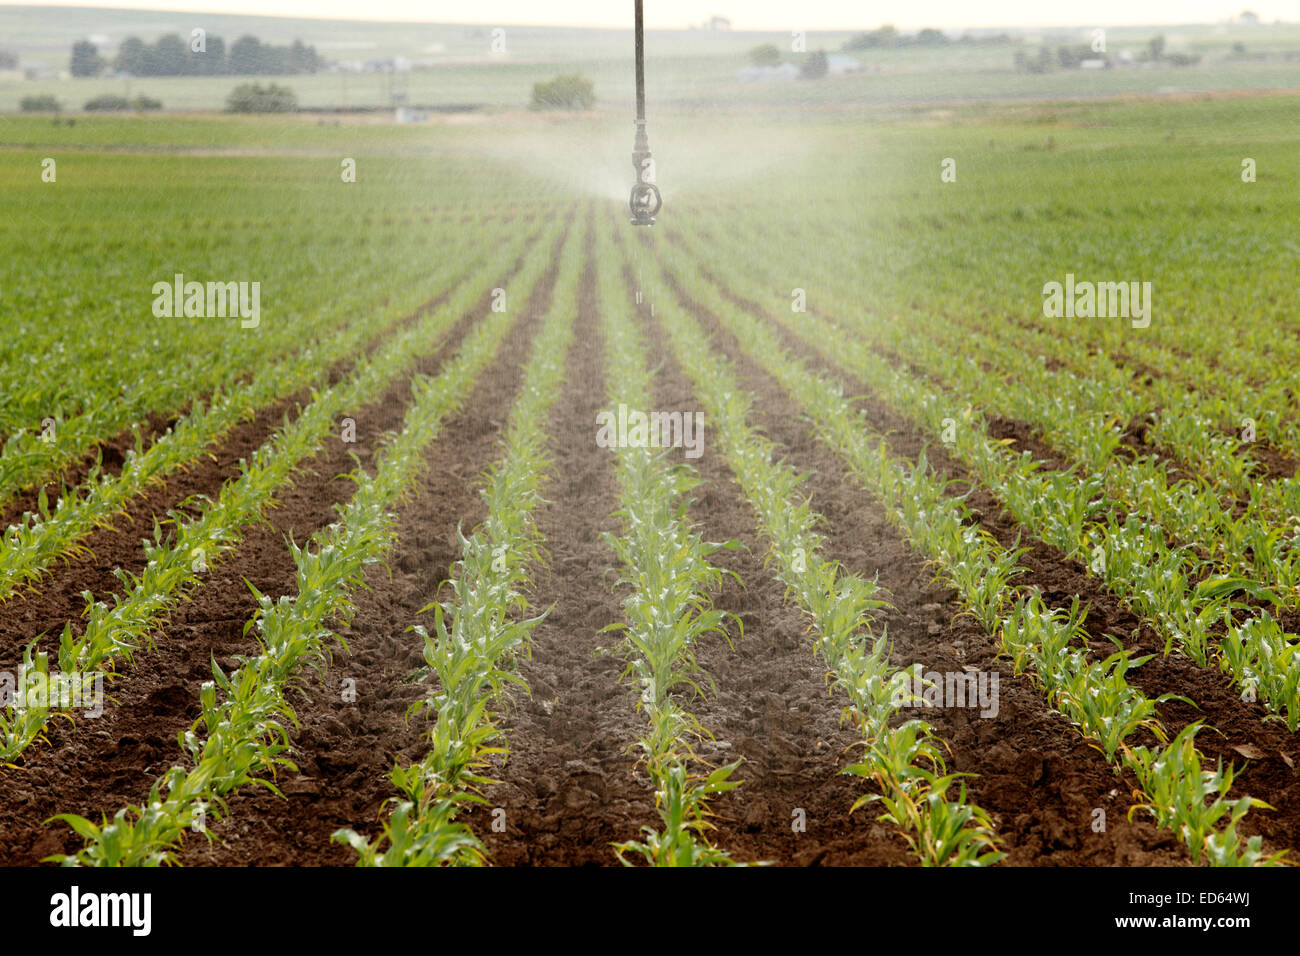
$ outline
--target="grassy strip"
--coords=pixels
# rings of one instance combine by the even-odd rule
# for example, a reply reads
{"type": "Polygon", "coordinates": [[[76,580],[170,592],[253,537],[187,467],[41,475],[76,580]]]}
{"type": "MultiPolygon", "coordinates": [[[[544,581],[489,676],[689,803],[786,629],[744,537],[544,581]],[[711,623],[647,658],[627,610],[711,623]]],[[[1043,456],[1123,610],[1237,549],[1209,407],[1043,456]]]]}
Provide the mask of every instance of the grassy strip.
{"type": "Polygon", "coordinates": [[[565,360],[573,338],[573,320],[576,313],[581,243],[569,242],[560,260],[553,306],[535,343],[505,434],[503,455],[489,471],[482,492],[487,504],[487,518],[468,538],[461,536],[462,556],[451,568],[452,599],[425,607],[434,612],[434,629],[414,627],[424,642],[424,657],[438,685],[411,710],[436,715],[428,735],[429,749],[417,764],[395,767],[389,777],[400,795],[392,800],[380,834],[371,841],[350,827],[337,831],[331,839],[355,848],[359,867],[478,865],[487,861],[484,846],[456,816],[465,805],[486,803],[481,790],[492,782],[485,775],[491,757],[508,752],[493,712],[504,703],[504,692],[512,685],[526,686],[515,665],[519,654],[527,649],[530,632],[545,615],[525,619],[530,568],[542,560],[542,542],[534,523],[534,511],[542,503],[541,490],[551,465],[546,446],[546,418],[563,389],[565,360]]]}
{"type": "MultiPolygon", "coordinates": [[[[357,363],[351,378],[320,395],[253,454],[251,462],[241,462],[241,476],[224,484],[220,493],[194,520],[183,521],[175,514],[176,531],[167,538],[156,521],[153,542],[144,544],[149,563],[139,576],[116,572],[128,589],[126,595],[115,595],[113,607],[88,595],[84,629],[78,636],[67,622],[61,636],[58,663],[64,676],[85,679],[96,669],[110,669],[119,657],[129,661],[134,651],[149,641],[151,633],[215,560],[235,545],[244,526],[263,520],[276,492],[299,464],[311,456],[335,427],[339,414],[375,399],[393,379],[408,370],[453,326],[455,317],[481,297],[482,290],[469,285],[438,314],[429,317],[390,340],[376,354],[357,363]]],[[[10,706],[0,716],[0,759],[10,760],[41,735],[53,711],[47,706],[10,706]]],[[[544,245],[538,245],[533,262],[542,259],[544,245]]],[[[38,656],[33,662],[38,670],[44,661],[38,656]]]]}
{"type": "Polygon", "coordinates": [[[1033,663],[1035,679],[1051,701],[1117,768],[1126,767],[1136,775],[1147,801],[1132,810],[1144,809],[1183,840],[1195,861],[1219,865],[1260,865],[1278,860],[1264,856],[1259,836],[1242,842],[1236,826],[1250,808],[1268,805],[1251,797],[1228,798],[1234,774],[1231,767],[1206,770],[1193,741],[1202,724],[1192,723],[1165,747],[1168,736],[1156,715],[1156,706],[1172,694],[1151,701],[1126,681],[1125,673],[1145,661],[1121,650],[1100,662],[1093,660],[1085,644],[1084,613],[1077,605],[1067,611],[1047,608],[1036,588],[1012,587],[1021,550],[1004,551],[991,536],[969,524],[969,512],[960,499],[946,494],[946,483],[931,473],[924,456],[916,463],[892,457],[886,440],[873,432],[862,413],[854,410],[837,385],[820,377],[786,349],[768,326],[717,301],[717,295],[697,283],[693,289],[756,362],[774,376],[811,417],[815,432],[845,461],[862,484],[889,508],[892,517],[960,595],[967,608],[1015,660],[1018,671],[1033,663]],[[1129,745],[1128,738],[1141,729],[1150,733],[1162,746],[1129,745]]]}
{"type": "MultiPolygon", "coordinates": [[[[74,854],[49,858],[68,866],[152,866],[175,863],[175,850],[187,829],[206,819],[206,808],[216,806],[219,817],[227,812],[223,797],[245,784],[265,786],[278,793],[273,782],[278,768],[296,769],[287,755],[290,749],[288,725],[297,721],[285,694],[303,665],[324,669],[330,658],[331,622],[349,622],[352,611],[351,594],[362,585],[366,566],[378,562],[396,541],[394,506],[407,496],[425,465],[424,450],[435,440],[446,417],[458,408],[495,355],[515,319],[510,317],[480,322],[454,359],[437,378],[417,377],[402,432],[386,439],[373,477],[359,469],[351,475],[358,488],[349,504],[340,508],[340,519],[315,534],[304,549],[290,543],[297,570],[297,594],[275,601],[255,591],[260,608],[245,630],[256,630],[260,654],[246,659],[227,677],[213,661],[214,680],[201,687],[202,717],[178,738],[190,766],[176,765],[154,783],[144,804],[124,807],[98,824],[74,814],[56,815],[85,839],[85,846],[74,854]]],[[[529,286],[538,281],[546,263],[538,256],[519,281],[529,286]]]]}

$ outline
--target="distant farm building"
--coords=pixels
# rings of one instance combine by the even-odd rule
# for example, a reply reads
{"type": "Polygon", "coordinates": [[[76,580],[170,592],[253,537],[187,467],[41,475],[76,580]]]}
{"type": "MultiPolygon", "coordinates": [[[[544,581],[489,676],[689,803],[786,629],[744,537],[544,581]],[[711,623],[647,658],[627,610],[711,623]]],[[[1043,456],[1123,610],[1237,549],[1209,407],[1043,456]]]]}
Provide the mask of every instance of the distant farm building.
{"type": "Polygon", "coordinates": [[[744,68],[738,71],[737,78],[743,82],[765,81],[770,82],[784,82],[798,80],[800,73],[799,67],[789,62],[776,66],[766,67],[752,66],[744,68]]]}

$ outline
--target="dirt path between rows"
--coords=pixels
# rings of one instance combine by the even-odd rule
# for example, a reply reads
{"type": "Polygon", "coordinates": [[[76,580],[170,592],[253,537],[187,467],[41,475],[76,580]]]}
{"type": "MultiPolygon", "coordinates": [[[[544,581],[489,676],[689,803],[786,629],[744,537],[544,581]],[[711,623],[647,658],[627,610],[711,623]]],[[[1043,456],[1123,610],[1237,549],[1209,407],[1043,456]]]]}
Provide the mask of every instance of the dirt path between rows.
{"type": "MultiPolygon", "coordinates": [[[[712,839],[739,861],[803,865],[906,865],[909,861],[906,843],[892,828],[874,822],[872,813],[848,814],[862,790],[861,782],[840,772],[851,759],[858,736],[839,720],[847,699],[842,693],[828,694],[825,670],[816,659],[803,617],[796,606],[783,602],[783,587],[764,564],[768,548],[742,490],[734,481],[706,417],[706,442],[701,458],[691,461],[705,483],[695,490],[691,514],[705,540],[739,542],[744,550],[717,552],[712,562],[741,578],[726,577],[714,605],[740,618],[743,634],[731,626],[734,647],[719,635],[704,635],[695,647],[697,661],[715,681],[718,693],[687,702],[687,707],[716,739],[700,744],[698,754],[715,767],[742,757],[744,761],[733,776],[742,786],[711,801],[717,830],[712,839]]],[[[667,354],[655,378],[655,409],[692,413],[703,409],[676,359],[667,354]]],[[[646,301],[639,319],[648,326],[656,325],[646,301]]]]}
{"type": "Polygon", "coordinates": [[[520,668],[531,689],[531,698],[518,693],[505,727],[510,756],[495,776],[503,782],[488,793],[495,806],[505,810],[506,831],[492,833],[486,809],[476,811],[476,828],[498,865],[612,865],[618,862],[609,844],[638,837],[640,827],[658,822],[647,776],[634,770],[636,758],[630,751],[644,728],[644,717],[635,711],[633,694],[617,681],[623,668],[619,635],[599,631],[622,618],[618,595],[613,591],[615,557],[601,541],[601,533],[616,528],[618,499],[613,452],[595,445],[596,414],[607,406],[604,346],[599,310],[613,306],[597,300],[593,243],[587,242],[574,343],[568,356],[564,391],[552,410],[548,436],[554,476],[542,493],[549,501],[537,518],[549,557],[549,567],[537,574],[533,606],[551,613],[532,633],[532,656],[520,668]],[[616,652],[597,656],[597,647],[610,647],[616,652]]]}

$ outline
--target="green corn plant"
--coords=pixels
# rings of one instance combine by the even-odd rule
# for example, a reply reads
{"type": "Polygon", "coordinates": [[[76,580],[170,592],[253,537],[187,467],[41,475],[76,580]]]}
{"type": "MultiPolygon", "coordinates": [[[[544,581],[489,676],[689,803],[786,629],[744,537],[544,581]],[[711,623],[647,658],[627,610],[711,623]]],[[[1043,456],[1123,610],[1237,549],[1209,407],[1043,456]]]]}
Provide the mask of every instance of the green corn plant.
{"type": "Polygon", "coordinates": [[[956,800],[947,796],[956,775],[949,775],[932,781],[918,805],[919,816],[918,837],[915,849],[924,866],[984,867],[993,865],[1006,858],[1006,854],[998,850],[992,835],[994,825],[984,810],[968,802],[964,783],[960,785],[956,800]]]}
{"type": "Polygon", "coordinates": [[[1275,718],[1284,720],[1289,731],[1295,733],[1300,727],[1300,638],[1283,632],[1280,624],[1265,611],[1261,618],[1249,618],[1240,626],[1230,622],[1219,646],[1219,662],[1237,686],[1260,693],[1275,718]]]}
{"type": "Polygon", "coordinates": [[[684,761],[670,757],[665,767],[656,768],[651,774],[657,782],[656,805],[665,824],[662,831],[643,826],[644,841],[626,841],[614,845],[619,862],[626,866],[635,865],[627,856],[635,855],[648,865],[659,867],[695,867],[736,865],[729,854],[707,842],[707,831],[712,828],[706,803],[709,797],[736,788],[739,782],[728,779],[740,764],[740,760],[714,769],[706,775],[689,773],[684,761]]]}
{"type": "Polygon", "coordinates": [[[1202,725],[1196,722],[1187,726],[1168,746],[1157,752],[1141,746],[1131,749],[1126,760],[1151,800],[1135,805],[1129,812],[1130,819],[1141,810],[1149,813],[1161,825],[1177,831],[1191,850],[1193,861],[1199,863],[1204,859],[1214,865],[1274,865],[1281,861],[1282,853],[1264,858],[1261,837],[1255,836],[1242,845],[1235,828],[1250,808],[1273,809],[1263,801],[1248,797],[1226,799],[1234,778],[1234,770],[1219,763],[1213,771],[1204,768],[1194,740],[1202,725]],[[1221,830],[1215,827],[1226,820],[1221,830]]]}
{"type": "MultiPolygon", "coordinates": [[[[0,760],[10,766],[9,760],[23,752],[33,741],[47,741],[45,730],[53,710],[48,697],[43,703],[16,699],[0,712],[0,760]]],[[[35,651],[36,642],[34,641],[23,649],[21,671],[27,675],[40,674],[47,687],[50,679],[49,654],[35,651]]],[[[25,691],[25,687],[15,687],[15,698],[21,697],[25,691]]]]}
{"type": "MultiPolygon", "coordinates": [[[[623,621],[605,629],[623,632],[627,665],[621,679],[634,678],[640,689],[638,708],[646,713],[650,729],[639,741],[645,767],[654,786],[661,828],[644,827],[645,840],[614,845],[619,861],[630,866],[631,856],[656,866],[733,865],[730,855],[708,841],[708,799],[739,784],[729,778],[740,763],[701,772],[691,771],[693,740],[705,735],[704,729],[677,701],[679,689],[699,696],[713,681],[696,662],[692,647],[707,632],[727,636],[727,615],[712,607],[708,595],[723,581],[723,571],[709,562],[717,551],[739,545],[704,542],[689,522],[687,495],[700,481],[689,467],[669,465],[666,457],[641,446],[617,450],[616,469],[620,490],[621,535],[604,534],[605,544],[614,552],[621,569],[618,585],[630,589],[623,601],[623,621]]],[[[607,375],[611,401],[641,408],[650,407],[650,379],[638,356],[643,348],[635,328],[614,305],[622,293],[608,258],[597,257],[597,283],[605,308],[607,375]]]]}
{"type": "Polygon", "coordinates": [[[1079,648],[1063,656],[1059,663],[1062,676],[1054,683],[1053,700],[1057,707],[1079,724],[1081,731],[1098,745],[1109,761],[1113,760],[1126,739],[1139,729],[1145,729],[1162,742],[1166,739],[1164,729],[1157,716],[1157,705],[1173,699],[1192,704],[1187,697],[1170,693],[1151,700],[1131,686],[1126,679],[1127,672],[1147,661],[1150,657],[1132,658],[1128,651],[1119,651],[1102,661],[1088,661],[1088,651],[1079,648]]]}

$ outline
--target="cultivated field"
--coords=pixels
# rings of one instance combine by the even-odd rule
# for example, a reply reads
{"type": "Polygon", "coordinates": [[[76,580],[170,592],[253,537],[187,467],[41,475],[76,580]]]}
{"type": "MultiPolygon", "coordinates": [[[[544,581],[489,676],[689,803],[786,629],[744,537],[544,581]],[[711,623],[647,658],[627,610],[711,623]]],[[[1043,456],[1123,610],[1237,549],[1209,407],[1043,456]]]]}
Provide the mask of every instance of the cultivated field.
{"type": "Polygon", "coordinates": [[[366,120],[163,118],[0,118],[0,283],[7,334],[0,346],[0,758],[0,852],[8,864],[715,864],[1123,866],[1288,864],[1300,843],[1300,444],[1295,275],[1300,166],[1296,95],[1204,95],[883,109],[661,110],[651,124],[665,208],[651,230],[627,225],[631,125],[620,111],[580,117],[505,112],[403,128],[366,120]]]}

